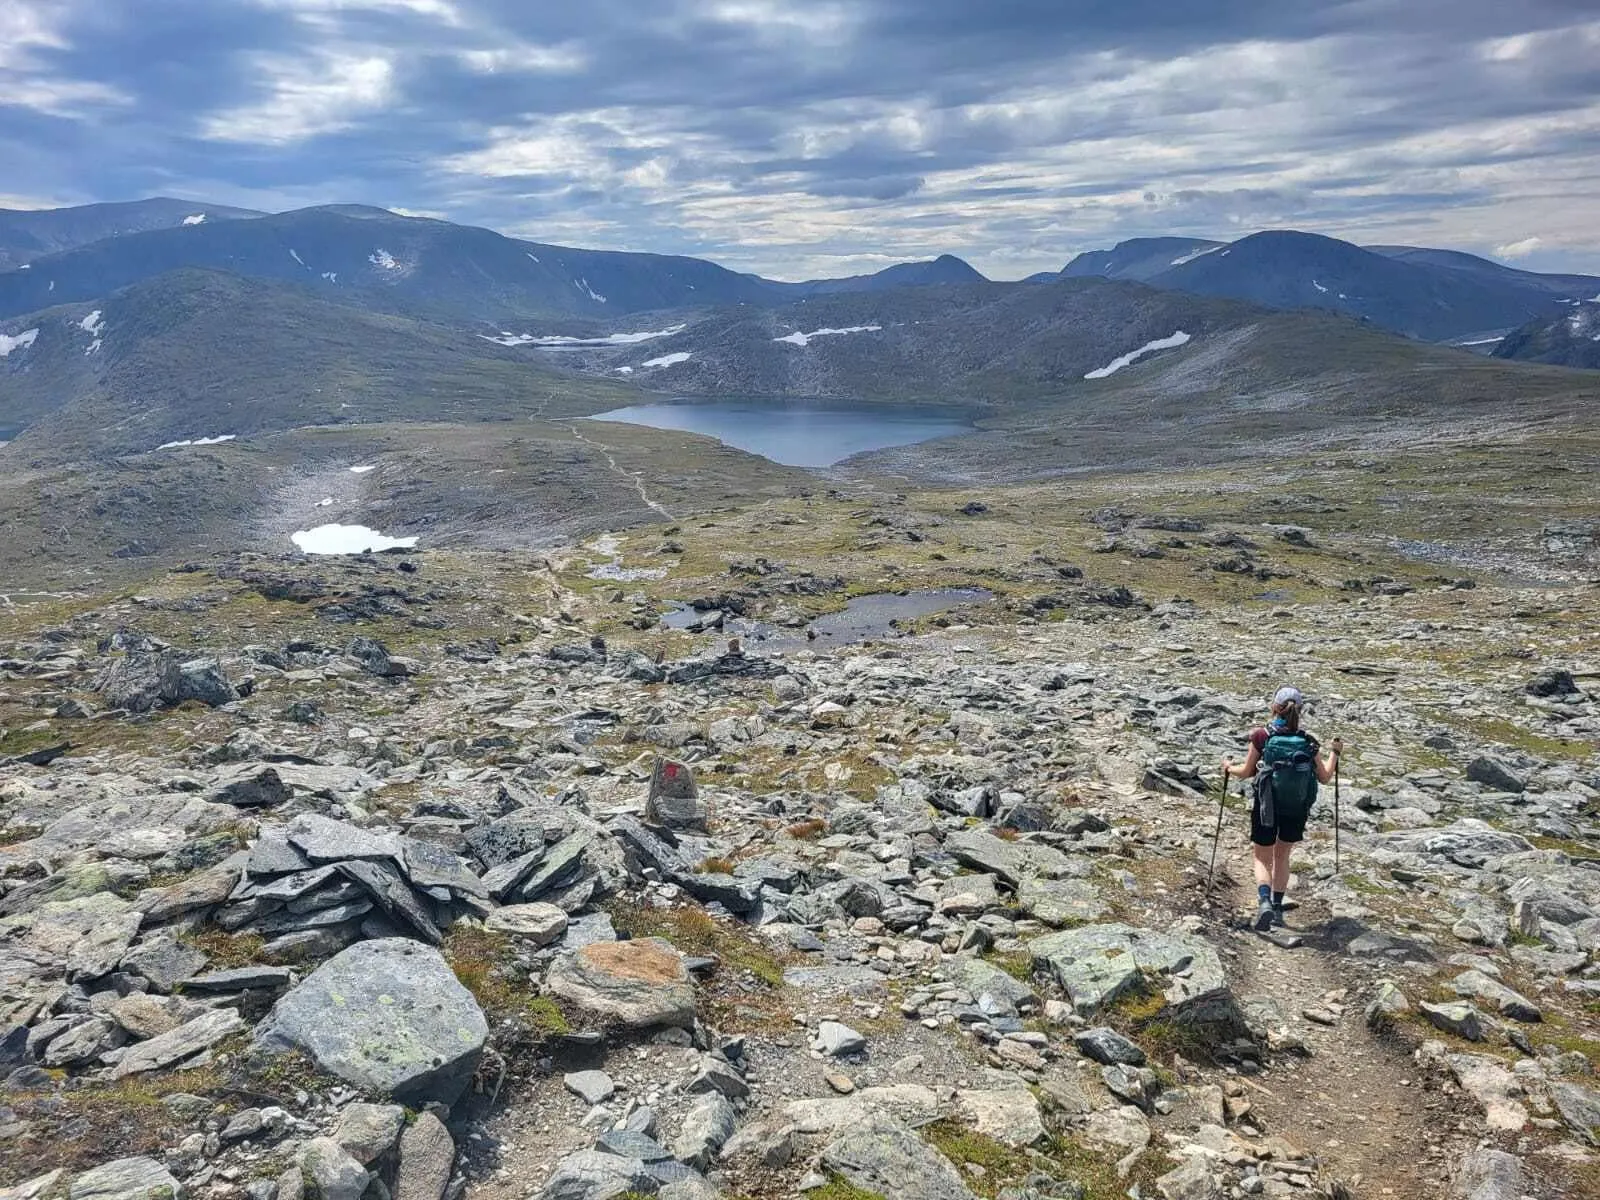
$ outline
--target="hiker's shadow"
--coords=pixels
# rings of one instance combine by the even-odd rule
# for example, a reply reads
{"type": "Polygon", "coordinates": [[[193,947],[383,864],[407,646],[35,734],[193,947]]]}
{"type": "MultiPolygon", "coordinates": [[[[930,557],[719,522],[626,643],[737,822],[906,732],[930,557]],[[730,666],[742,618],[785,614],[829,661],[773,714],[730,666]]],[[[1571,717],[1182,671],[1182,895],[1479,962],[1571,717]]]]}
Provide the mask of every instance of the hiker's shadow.
{"type": "Polygon", "coordinates": [[[1329,954],[1403,962],[1433,963],[1437,960],[1432,950],[1422,943],[1373,927],[1353,918],[1335,917],[1326,921],[1288,930],[1299,936],[1306,947],[1329,954]]]}

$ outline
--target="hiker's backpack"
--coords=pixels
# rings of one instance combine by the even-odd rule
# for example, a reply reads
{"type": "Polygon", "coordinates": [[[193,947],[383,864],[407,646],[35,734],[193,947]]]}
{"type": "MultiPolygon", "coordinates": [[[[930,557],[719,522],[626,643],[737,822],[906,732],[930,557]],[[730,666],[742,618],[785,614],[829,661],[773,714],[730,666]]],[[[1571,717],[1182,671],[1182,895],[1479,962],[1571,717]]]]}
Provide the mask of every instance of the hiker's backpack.
{"type": "Polygon", "coordinates": [[[1316,800],[1318,784],[1315,761],[1319,747],[1317,741],[1306,732],[1271,732],[1262,749],[1255,778],[1256,797],[1259,803],[1261,823],[1275,826],[1278,812],[1308,813],[1316,800]]]}

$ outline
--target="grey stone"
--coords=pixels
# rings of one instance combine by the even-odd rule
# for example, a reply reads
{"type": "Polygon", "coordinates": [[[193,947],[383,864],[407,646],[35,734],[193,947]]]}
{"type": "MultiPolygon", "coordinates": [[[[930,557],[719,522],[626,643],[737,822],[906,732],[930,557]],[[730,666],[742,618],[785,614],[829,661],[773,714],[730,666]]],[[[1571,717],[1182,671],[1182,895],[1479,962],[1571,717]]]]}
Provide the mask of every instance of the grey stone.
{"type": "Polygon", "coordinates": [[[1470,1003],[1437,1003],[1421,1002],[1418,1009],[1432,1025],[1442,1030],[1471,1041],[1480,1041],[1483,1037],[1482,1015],[1470,1003]]]}
{"type": "Polygon", "coordinates": [[[156,992],[169,993],[201,970],[207,961],[204,953],[179,941],[169,934],[157,934],[134,946],[123,955],[119,965],[120,969],[145,979],[156,992]]]}
{"type": "Polygon", "coordinates": [[[978,998],[988,995],[998,1002],[998,1010],[1008,1015],[1016,1012],[1019,1007],[1036,1002],[1035,992],[1028,984],[1012,976],[991,962],[979,958],[961,957],[941,968],[941,974],[978,998]]]}
{"type": "Polygon", "coordinates": [[[39,1061],[47,1068],[57,1068],[89,1062],[121,1040],[123,1031],[108,1017],[91,1017],[52,1039],[44,1049],[39,1061]]]}
{"type": "Polygon", "coordinates": [[[334,957],[280,999],[256,1032],[257,1043],[272,1051],[304,1050],[323,1068],[357,1086],[390,1095],[397,1103],[454,1102],[475,1071],[489,1029],[477,1002],[461,984],[438,952],[408,939],[390,938],[357,943],[334,957]]]}
{"type": "Polygon", "coordinates": [[[1012,1147],[1030,1146],[1042,1139],[1046,1133],[1038,1101],[1026,1087],[1017,1086],[987,1090],[963,1090],[956,1093],[953,1104],[961,1119],[978,1133],[1012,1147]]]}
{"type": "Polygon", "coordinates": [[[142,992],[134,992],[117,1000],[108,1007],[107,1014],[136,1039],[147,1039],[169,1032],[207,1011],[203,1006],[178,997],[153,995],[142,992]]]}
{"type": "Polygon", "coordinates": [[[183,1062],[209,1049],[224,1039],[245,1028],[245,1023],[236,1010],[229,1008],[208,1011],[170,1031],[128,1048],[111,1072],[115,1079],[149,1071],[163,1069],[183,1062]]]}
{"type": "Polygon", "coordinates": [[[858,1054],[865,1051],[867,1044],[865,1037],[849,1027],[838,1022],[825,1020],[821,1022],[812,1043],[812,1047],[830,1056],[839,1057],[858,1054]]]}
{"type": "Polygon", "coordinates": [[[1540,1009],[1522,995],[1478,970],[1468,970],[1451,981],[1449,986],[1458,995],[1472,998],[1493,1006],[1502,1015],[1524,1022],[1538,1022],[1543,1019],[1540,1009]]]}
{"type": "Polygon", "coordinates": [[[391,834],[378,834],[314,813],[303,813],[296,817],[287,832],[288,842],[313,863],[330,863],[361,859],[398,861],[401,851],[400,839],[391,834]]]}
{"type": "Polygon", "coordinates": [[[1177,1168],[1159,1177],[1155,1182],[1156,1188],[1163,1200],[1221,1200],[1224,1193],[1219,1180],[1203,1158],[1197,1155],[1188,1158],[1177,1168]]]}
{"type": "Polygon", "coordinates": [[[1526,790],[1527,782],[1526,777],[1503,759],[1485,755],[1474,759],[1468,764],[1466,778],[1502,792],[1521,793],[1526,790]]]}
{"type": "Polygon", "coordinates": [[[485,918],[485,925],[490,930],[526,939],[540,948],[560,940],[567,929],[569,917],[562,909],[550,904],[536,902],[497,908],[485,918]]]}
{"type": "Polygon", "coordinates": [[[995,875],[1015,889],[1024,878],[1032,876],[1055,878],[1069,876],[1076,872],[1070,857],[1046,845],[1021,840],[1009,841],[1002,839],[985,829],[972,829],[953,834],[946,840],[945,850],[965,866],[995,875]]]}
{"type": "Polygon", "coordinates": [[[547,893],[575,881],[584,866],[584,855],[593,840],[593,835],[586,831],[580,831],[568,836],[549,849],[535,870],[515,890],[516,897],[523,902],[536,901],[547,893]]]}
{"type": "Polygon", "coordinates": [[[1566,1080],[1556,1080],[1549,1085],[1550,1096],[1561,1115],[1568,1125],[1591,1145],[1600,1146],[1600,1092],[1566,1080]]]}
{"type": "Polygon", "coordinates": [[[1141,1067],[1146,1061],[1146,1056],[1142,1049],[1115,1030],[1102,1026],[1077,1032],[1073,1036],[1074,1042],[1080,1052],[1093,1061],[1104,1064],[1123,1064],[1141,1067]]]}
{"type": "Polygon", "coordinates": [[[370,1166],[394,1146],[405,1123],[405,1110],[401,1106],[364,1103],[352,1103],[342,1110],[338,1122],[331,1135],[334,1141],[363,1166],[370,1166]]]}
{"type": "Polygon", "coordinates": [[[544,858],[545,850],[542,844],[519,856],[491,867],[480,880],[483,890],[495,899],[504,901],[515,893],[523,882],[530,877],[544,858]]]}
{"type": "Polygon", "coordinates": [[[465,836],[466,846],[486,869],[493,869],[534,852],[541,855],[546,845],[546,821],[529,813],[514,813],[469,831],[465,836]]]}
{"type": "Polygon", "coordinates": [[[337,871],[363,887],[386,916],[398,926],[407,929],[429,945],[438,946],[444,936],[397,869],[385,863],[368,861],[344,861],[337,865],[337,871]]]}
{"type": "Polygon", "coordinates": [[[246,863],[246,870],[253,876],[285,874],[305,870],[311,866],[310,860],[289,842],[286,831],[279,829],[263,829],[256,841],[251,847],[246,863]]]}
{"type": "Polygon", "coordinates": [[[1139,986],[1146,974],[1159,978],[1167,1004],[1179,1007],[1226,992],[1226,981],[1219,956],[1213,947],[1201,938],[1185,934],[1163,933],[1120,924],[1106,924],[1081,927],[1039,937],[1026,945],[1035,965],[1049,970],[1079,1014],[1087,1016],[1139,986]]]}
{"type": "Polygon", "coordinates": [[[257,965],[209,972],[194,976],[184,983],[185,993],[232,994],[245,991],[280,989],[289,985],[294,977],[288,967],[257,965]]]}
{"type": "Polygon", "coordinates": [[[218,707],[239,700],[239,695],[215,658],[201,657],[186,659],[170,656],[162,663],[161,698],[166,704],[175,705],[194,699],[211,707],[218,707]]]}
{"type": "Polygon", "coordinates": [[[420,888],[443,887],[471,896],[486,897],[488,893],[479,878],[464,859],[442,846],[412,837],[403,840],[403,855],[406,875],[413,886],[420,888]]]}
{"type": "Polygon", "coordinates": [[[433,1113],[424,1112],[401,1134],[399,1156],[393,1200],[441,1200],[449,1184],[455,1161],[455,1146],[449,1131],[433,1113]]]}
{"type": "Polygon", "coordinates": [[[703,1058],[696,1074],[683,1088],[689,1094],[719,1093],[731,1100],[741,1100],[749,1095],[750,1089],[742,1075],[728,1063],[708,1054],[703,1058]]]}
{"type": "Polygon", "coordinates": [[[1452,1195],[1456,1200],[1520,1200],[1526,1191],[1526,1180],[1521,1161],[1515,1156],[1489,1146],[1480,1146],[1467,1153],[1460,1164],[1455,1177],[1452,1195]]]}
{"type": "Polygon", "coordinates": [[[1047,880],[1030,877],[1023,880],[1017,891],[1018,906],[1027,914],[1048,925],[1061,926],[1098,921],[1110,913],[1110,907],[1101,897],[1097,888],[1087,880],[1073,879],[1047,880]]]}
{"type": "Polygon", "coordinates": [[[629,1194],[654,1195],[659,1189],[659,1183],[640,1160],[626,1158],[594,1150],[582,1150],[568,1156],[559,1163],[537,1194],[540,1200],[609,1200],[629,1194]]]}
{"type": "Polygon", "coordinates": [[[360,1200],[371,1180],[371,1174],[331,1137],[319,1137],[309,1140],[299,1151],[297,1162],[312,1193],[320,1200],[360,1200]]]}
{"type": "Polygon", "coordinates": [[[597,1015],[611,1017],[630,1027],[673,1026],[689,1028],[694,1022],[695,994],[686,969],[677,951],[667,941],[652,938],[618,942],[598,942],[558,956],[549,968],[544,985],[546,991],[597,1015]]]}
{"type": "Polygon", "coordinates": [[[614,1080],[602,1070],[587,1070],[564,1074],[563,1085],[570,1092],[591,1106],[603,1103],[613,1095],[617,1089],[614,1080]]]}
{"type": "Polygon", "coordinates": [[[180,1200],[184,1193],[180,1183],[160,1164],[149,1157],[134,1157],[111,1161],[79,1174],[72,1182],[68,1190],[69,1200],[180,1200]]]}
{"type": "Polygon", "coordinates": [[[236,768],[221,777],[211,791],[209,798],[215,802],[228,804],[241,808],[269,807],[291,799],[292,791],[274,767],[253,764],[236,768]]]}
{"type": "Polygon", "coordinates": [[[672,1146],[673,1153],[681,1161],[699,1170],[704,1170],[733,1134],[736,1126],[736,1113],[730,1101],[718,1092],[702,1094],[685,1115],[680,1131],[672,1146]]]}
{"type": "Polygon", "coordinates": [[[595,1142],[596,1149],[625,1158],[634,1158],[649,1164],[672,1158],[673,1154],[646,1134],[621,1128],[604,1132],[595,1142]]]}
{"type": "Polygon", "coordinates": [[[955,1167],[945,1157],[900,1124],[881,1116],[872,1116],[860,1122],[825,1148],[820,1159],[824,1168],[838,1173],[854,1186],[889,1200],[973,1200],[955,1167]]]}

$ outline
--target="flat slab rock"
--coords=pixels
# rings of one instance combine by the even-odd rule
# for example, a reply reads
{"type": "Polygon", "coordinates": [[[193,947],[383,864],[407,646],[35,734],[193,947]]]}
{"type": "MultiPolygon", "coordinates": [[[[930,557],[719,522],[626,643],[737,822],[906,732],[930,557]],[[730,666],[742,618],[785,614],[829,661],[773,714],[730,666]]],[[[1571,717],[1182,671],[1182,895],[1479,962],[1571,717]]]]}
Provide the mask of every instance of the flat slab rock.
{"type": "Polygon", "coordinates": [[[475,1071],[488,1034],[487,1022],[477,1003],[437,951],[402,937],[358,942],[325,963],[279,1001],[255,1031],[257,1044],[271,1051],[304,1050],[324,1069],[355,1085],[416,1106],[435,1100],[448,1104],[457,1099],[475,1071]]]}
{"type": "Polygon", "coordinates": [[[832,1142],[822,1153],[822,1167],[838,1173],[855,1187],[890,1200],[973,1200],[973,1193],[966,1187],[955,1165],[906,1127],[882,1117],[874,1117],[832,1142]]]}
{"type": "Polygon", "coordinates": [[[159,1162],[147,1157],[132,1157],[109,1162],[77,1175],[68,1189],[69,1200],[178,1200],[184,1194],[181,1185],[159,1162]]]}
{"type": "Polygon", "coordinates": [[[614,942],[599,942],[561,955],[552,964],[545,979],[544,990],[587,1011],[612,1018],[635,1029],[658,1026],[692,1027],[695,1013],[695,993],[681,955],[668,941],[656,938],[614,942]]]}
{"type": "Polygon", "coordinates": [[[1036,968],[1042,966],[1050,971],[1080,1015],[1089,1015],[1140,985],[1146,973],[1162,979],[1164,999],[1174,1007],[1226,989],[1226,979],[1217,950],[1201,938],[1185,934],[1156,931],[1115,923],[1079,927],[1033,939],[1027,947],[1036,968]]]}

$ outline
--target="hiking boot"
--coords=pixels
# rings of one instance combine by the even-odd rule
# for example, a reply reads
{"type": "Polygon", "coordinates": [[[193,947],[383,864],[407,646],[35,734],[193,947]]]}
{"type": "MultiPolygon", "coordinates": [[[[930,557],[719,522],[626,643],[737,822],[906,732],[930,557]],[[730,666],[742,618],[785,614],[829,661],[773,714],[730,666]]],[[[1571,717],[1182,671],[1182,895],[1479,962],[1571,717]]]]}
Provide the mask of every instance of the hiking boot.
{"type": "Polygon", "coordinates": [[[1258,911],[1253,927],[1258,931],[1267,931],[1273,924],[1274,909],[1269,899],[1262,899],[1259,903],[1258,911]]]}
{"type": "Polygon", "coordinates": [[[1285,909],[1280,905],[1272,907],[1272,912],[1271,923],[1273,927],[1282,928],[1286,927],[1285,914],[1285,909]]]}

